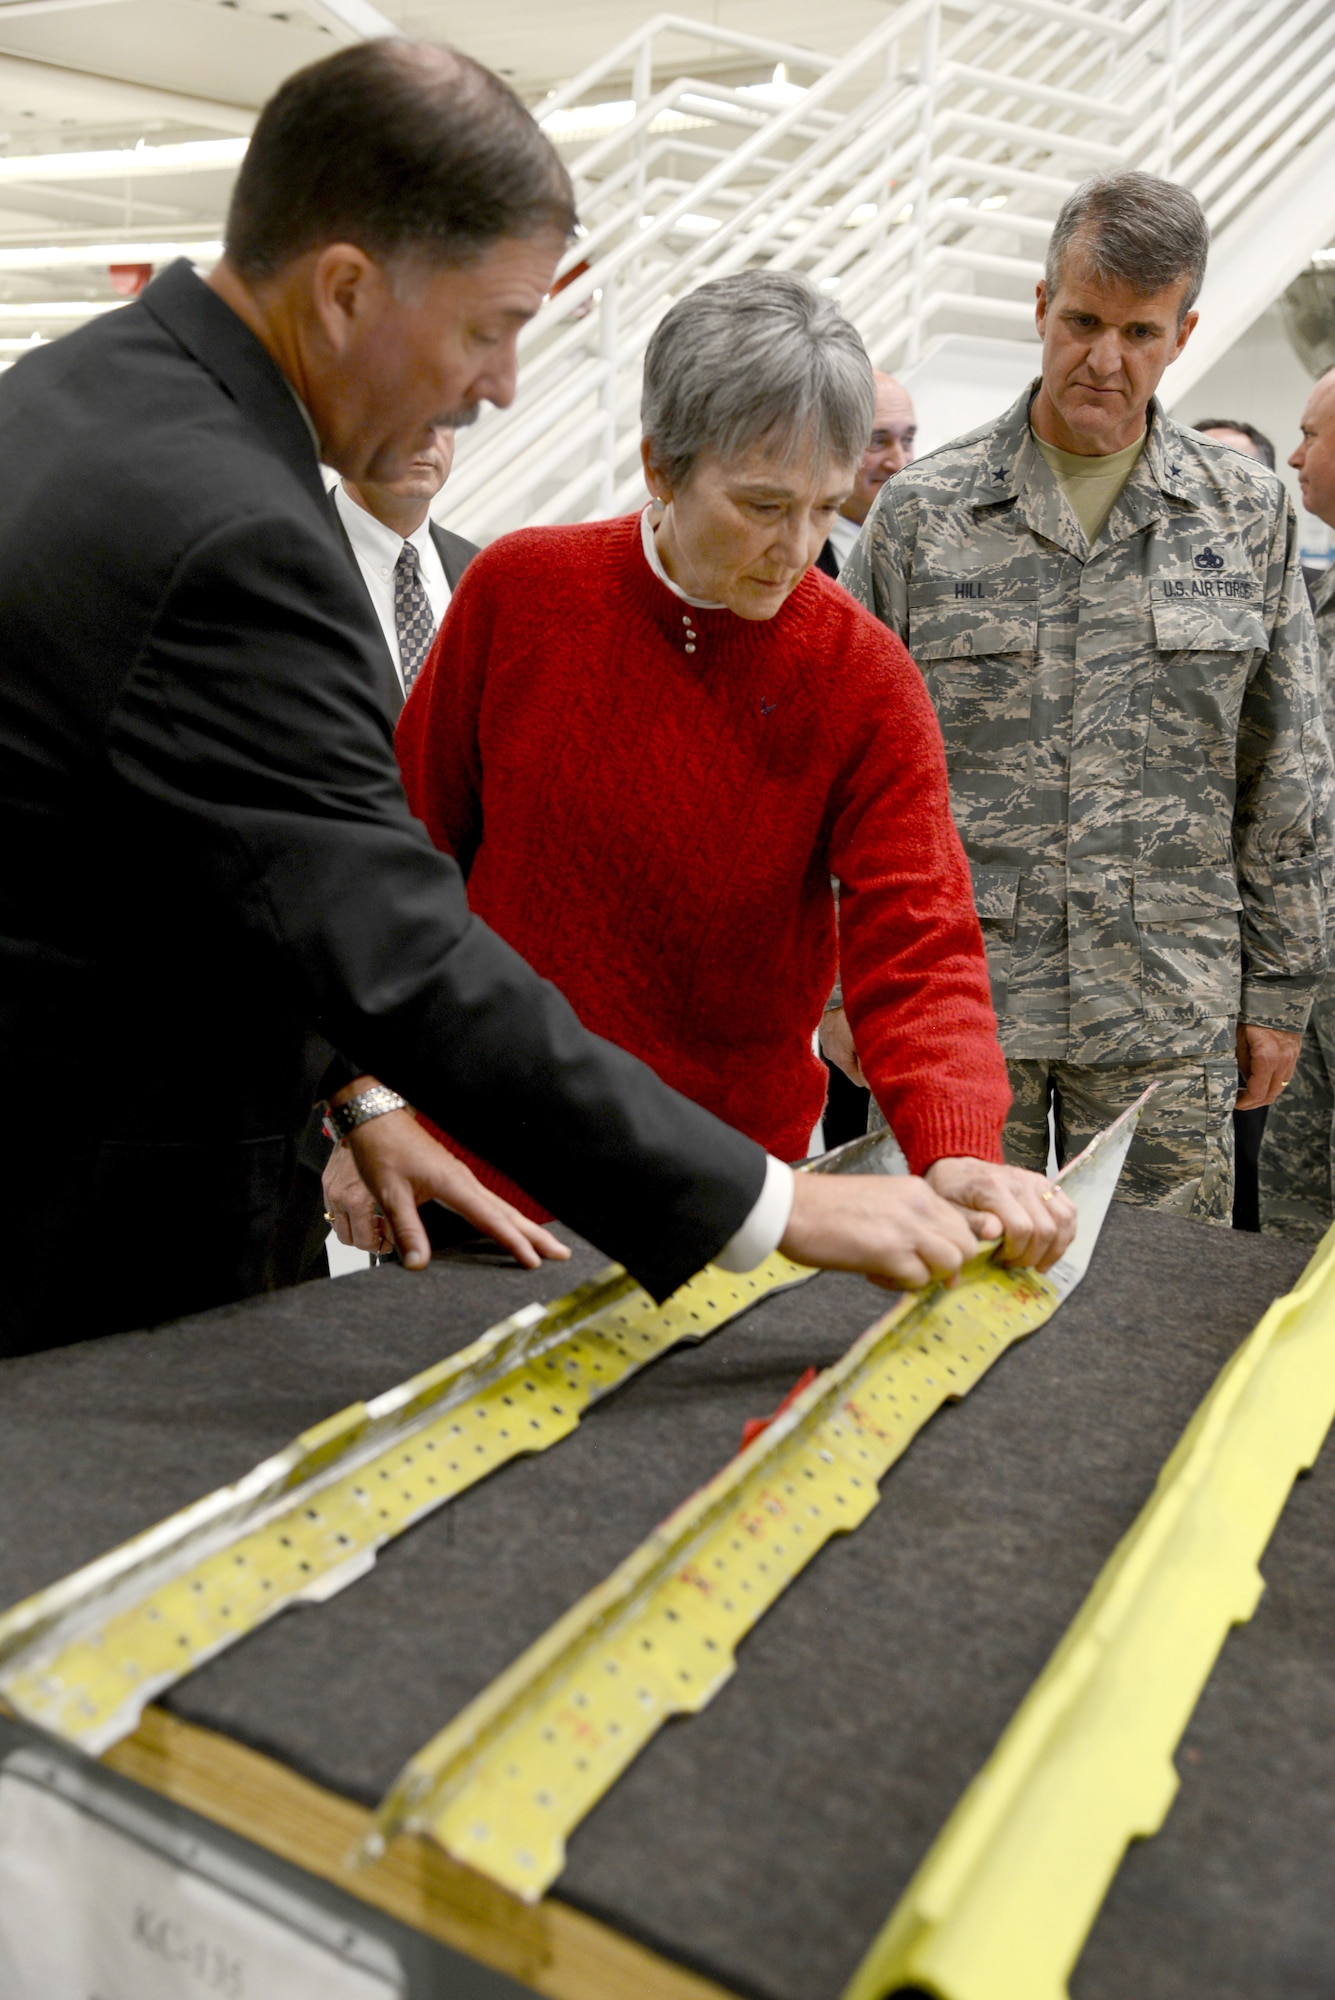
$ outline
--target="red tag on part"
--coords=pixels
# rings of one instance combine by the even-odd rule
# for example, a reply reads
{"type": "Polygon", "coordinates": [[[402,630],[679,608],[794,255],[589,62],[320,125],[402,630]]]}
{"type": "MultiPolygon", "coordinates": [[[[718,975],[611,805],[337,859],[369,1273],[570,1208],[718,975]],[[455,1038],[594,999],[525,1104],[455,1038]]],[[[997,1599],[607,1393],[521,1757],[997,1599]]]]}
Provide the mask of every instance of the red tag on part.
{"type": "Polygon", "coordinates": [[[813,1366],[809,1366],[774,1411],[768,1417],[748,1420],[743,1428],[739,1451],[743,1451],[774,1422],[776,1418],[783,1414],[816,1378],[818,1370],[813,1366]]]}

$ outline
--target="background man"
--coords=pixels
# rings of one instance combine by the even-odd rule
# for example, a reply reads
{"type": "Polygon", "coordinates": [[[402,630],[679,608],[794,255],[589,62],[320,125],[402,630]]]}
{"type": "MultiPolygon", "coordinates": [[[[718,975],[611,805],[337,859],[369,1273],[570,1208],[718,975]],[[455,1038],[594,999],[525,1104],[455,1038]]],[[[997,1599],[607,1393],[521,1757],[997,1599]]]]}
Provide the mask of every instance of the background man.
{"type": "Polygon", "coordinates": [[[1062,208],[1036,298],[1043,376],[999,422],[945,447],[887,486],[843,575],[852,592],[903,637],[925,675],[943,725],[955,815],[971,860],[1015,1101],[1006,1136],[1009,1159],[1033,1167],[1047,1159],[1049,1111],[1064,1159],[1151,1081],[1161,1082],[1123,1172],[1123,1197],[1212,1221],[1230,1218],[1233,1108],[1271,1103],[1291,1074],[1325,951],[1319,837],[1331,762],[1319,716],[1315,651],[1292,510],[1277,479],[1250,460],[1172,423],[1153,398],[1162,374],[1190,337],[1209,244],[1204,218],[1189,191],[1138,172],[1088,182],[1062,208]]]}
{"type": "Polygon", "coordinates": [[[430,647],[456,584],[478,547],[465,538],[435,525],[430,516],[431,504],[448,479],[455,450],[455,432],[447,426],[434,427],[402,478],[388,482],[340,480],[331,493],[331,502],[338,531],[357,566],[383,632],[394,678],[387,691],[391,715],[396,718],[430,647]]]}
{"type": "MultiPolygon", "coordinates": [[[[391,721],[397,721],[407,694],[428,652],[455,586],[478,546],[438,526],[430,518],[430,504],[448,479],[454,457],[455,431],[439,425],[430,431],[403,477],[386,482],[340,480],[330,491],[329,502],[335,529],[366,590],[384,639],[383,701],[391,721]]],[[[326,1241],[329,1229],[321,1183],[332,1145],[324,1130],[323,1106],[316,1104],[299,1144],[293,1185],[285,1205],[275,1269],[279,1282],[300,1282],[329,1275],[326,1241]]]]}
{"type": "MultiPolygon", "coordinates": [[[[432,522],[430,504],[447,480],[454,459],[455,431],[438,425],[429,434],[403,477],[386,482],[340,480],[329,495],[336,532],[364,585],[384,638],[383,700],[391,721],[397,721],[408,691],[426,657],[453,590],[478,546],[432,522]]],[[[330,1275],[326,1243],[329,1227],[321,1181],[332,1147],[324,1131],[323,1106],[316,1105],[300,1140],[293,1185],[285,1205],[275,1269],[279,1282],[300,1282],[330,1275]]]]}
{"type": "MultiPolygon", "coordinates": [[[[460,874],[407,811],[381,692],[380,629],[331,528],[320,460],[359,486],[402,480],[432,432],[514,397],[517,334],[547,293],[574,220],[570,183],[550,143],[501,80],[458,53],[386,37],[346,49],[288,80],[261,114],[235,185],[223,257],[206,284],[181,260],[132,304],[23,359],[0,382],[0,851],[0,1042],[12,1127],[0,1164],[0,1206],[23,1219],[24,1247],[0,1291],[0,1354],[152,1323],[273,1284],[277,1226],[327,1043],[348,1057],[347,1081],[329,1104],[410,1268],[430,1258],[418,1204],[438,1198],[532,1264],[561,1246],[484,1189],[421,1129],[404,1100],[418,1103],[663,1295],[716,1255],[747,1268],[781,1240],[796,1258],[915,1283],[952,1269],[1001,1222],[943,1200],[921,1181],[803,1179],[660,1082],[650,1069],[583,1030],[566,1002],[469,913],[460,874]]],[[[1049,1259],[1065,1247],[1074,1211],[1054,1201],[1055,1224],[1010,1238],[1009,1254],[1049,1259]]]]}
{"type": "Polygon", "coordinates": [[[1234,419],[1208,419],[1198,421],[1191,426],[1198,434],[1212,437],[1217,441],[1258,460],[1273,472],[1276,464],[1274,446],[1266,435],[1249,423],[1234,419]]]}
{"type": "MultiPolygon", "coordinates": [[[[1234,1227],[1256,1232],[1260,1227],[1258,1169],[1260,1148],[1269,1112],[1269,1106],[1262,1105],[1234,1111],[1235,1183],[1233,1207],[1234,1227]]],[[[1242,420],[1229,418],[1199,420],[1191,426],[1197,432],[1257,460],[1273,472],[1276,464],[1274,447],[1270,439],[1256,427],[1242,420]]]]}
{"type": "Polygon", "coordinates": [[[842,566],[856,544],[862,527],[884,483],[913,461],[916,432],[916,419],[911,398],[902,385],[886,373],[875,371],[876,402],[873,431],[851,494],[841,507],[815,565],[837,580],[842,566]]]}
{"type": "MultiPolygon", "coordinates": [[[[876,398],[873,432],[849,498],[843,503],[815,565],[837,581],[842,567],[855,546],[862,527],[885,482],[913,461],[916,436],[916,416],[908,391],[890,374],[874,371],[876,398]]],[[[866,1132],[871,1095],[864,1082],[839,992],[833,996],[821,1023],[820,1042],[829,1077],[829,1095],[823,1123],[825,1144],[832,1148],[866,1132]]]]}
{"type": "MultiPolygon", "coordinates": [[[[1319,988],[1290,1087],[1270,1115],[1259,1164],[1261,1226],[1264,1230],[1302,1240],[1317,1241],[1335,1216],[1335,972],[1328,971],[1319,988]]],[[[1287,461],[1297,471],[1305,508],[1329,525],[1335,526],[1335,369],[1319,379],[1302,414],[1300,443],[1287,461]]],[[[1335,563],[1324,571],[1312,594],[1319,648],[1326,729],[1335,741],[1335,563]]]]}
{"type": "MultiPolygon", "coordinates": [[[[1235,1184],[1233,1208],[1233,1226],[1255,1232],[1260,1228],[1258,1173],[1259,1151],[1269,1112],[1269,1106],[1261,1105],[1244,1110],[1234,1109],[1235,1184]]],[[[1276,464],[1274,447],[1270,439],[1256,427],[1241,419],[1213,419],[1197,420],[1191,428],[1257,460],[1273,472],[1276,464]]]]}

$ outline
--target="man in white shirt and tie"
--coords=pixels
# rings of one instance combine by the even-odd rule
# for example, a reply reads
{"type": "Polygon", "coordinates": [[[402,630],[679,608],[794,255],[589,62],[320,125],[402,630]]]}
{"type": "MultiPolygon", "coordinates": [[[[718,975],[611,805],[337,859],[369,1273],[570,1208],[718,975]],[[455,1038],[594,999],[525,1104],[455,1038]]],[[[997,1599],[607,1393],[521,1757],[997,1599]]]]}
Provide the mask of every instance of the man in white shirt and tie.
{"type": "MultiPolygon", "coordinates": [[[[389,668],[382,682],[385,705],[394,721],[430,648],[453,589],[478,546],[430,521],[430,505],[450,474],[456,434],[450,428],[436,427],[404,478],[388,483],[339,481],[329,493],[334,523],[363,581],[383,633],[389,668]]],[[[321,1178],[330,1150],[319,1115],[313,1116],[300,1143],[295,1183],[281,1223],[278,1268],[282,1282],[296,1282],[328,1273],[327,1232],[321,1178]]],[[[339,1270],[355,1268],[370,1262],[363,1252],[338,1249],[339,1270]]]]}
{"type": "Polygon", "coordinates": [[[453,461],[455,433],[438,426],[404,478],[386,484],[339,482],[331,492],[335,520],[354,559],[380,623],[397,687],[386,685],[386,695],[395,717],[426,657],[454,586],[478,548],[464,538],[433,524],[429,507],[448,477],[453,461]]]}
{"type": "Polygon", "coordinates": [[[896,379],[878,370],[874,375],[876,397],[873,433],[860,464],[853,490],[832,522],[830,532],[815,565],[835,580],[860,536],[862,527],[884,483],[913,461],[917,428],[914,407],[908,391],[896,379]]]}

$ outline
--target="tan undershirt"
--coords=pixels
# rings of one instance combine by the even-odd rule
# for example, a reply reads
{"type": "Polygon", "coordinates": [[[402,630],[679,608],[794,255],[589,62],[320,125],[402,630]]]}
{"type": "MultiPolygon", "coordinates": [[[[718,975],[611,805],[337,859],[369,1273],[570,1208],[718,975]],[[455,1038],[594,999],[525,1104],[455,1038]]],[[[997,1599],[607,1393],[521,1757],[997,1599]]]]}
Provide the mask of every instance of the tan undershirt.
{"type": "Polygon", "coordinates": [[[1122,451],[1102,456],[1086,456],[1069,453],[1046,442],[1034,433],[1034,440],[1038,449],[1054,472],[1091,546],[1097,539],[1116,501],[1132,472],[1144,448],[1145,434],[1122,451]]]}

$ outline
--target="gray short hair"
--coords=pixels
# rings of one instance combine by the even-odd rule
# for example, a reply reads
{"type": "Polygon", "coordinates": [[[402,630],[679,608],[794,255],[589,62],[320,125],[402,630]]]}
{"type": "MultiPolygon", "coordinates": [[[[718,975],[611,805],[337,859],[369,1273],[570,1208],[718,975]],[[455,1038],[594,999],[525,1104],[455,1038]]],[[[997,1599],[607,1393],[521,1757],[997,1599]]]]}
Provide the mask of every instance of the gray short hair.
{"type": "Polygon", "coordinates": [[[1150,296],[1185,278],[1187,285],[1181,309],[1182,317],[1196,301],[1204,282],[1210,233],[1196,196],[1183,186],[1138,170],[1096,176],[1079,186],[1062,207],[1049,240],[1045,276],[1049,300],[1059,289],[1066,254],[1074,238],[1092,274],[1099,280],[1124,283],[1141,296],[1150,296]]]}
{"type": "Polygon", "coordinates": [[[875,397],[872,366],[856,330],[833,303],[802,278],[787,272],[752,270],[713,280],[676,302],[656,329],[646,353],[641,410],[643,430],[652,443],[654,460],[672,484],[684,484],[704,451],[729,461],[765,441],[794,455],[807,445],[852,468],[866,450],[874,423],[875,397]]]}

